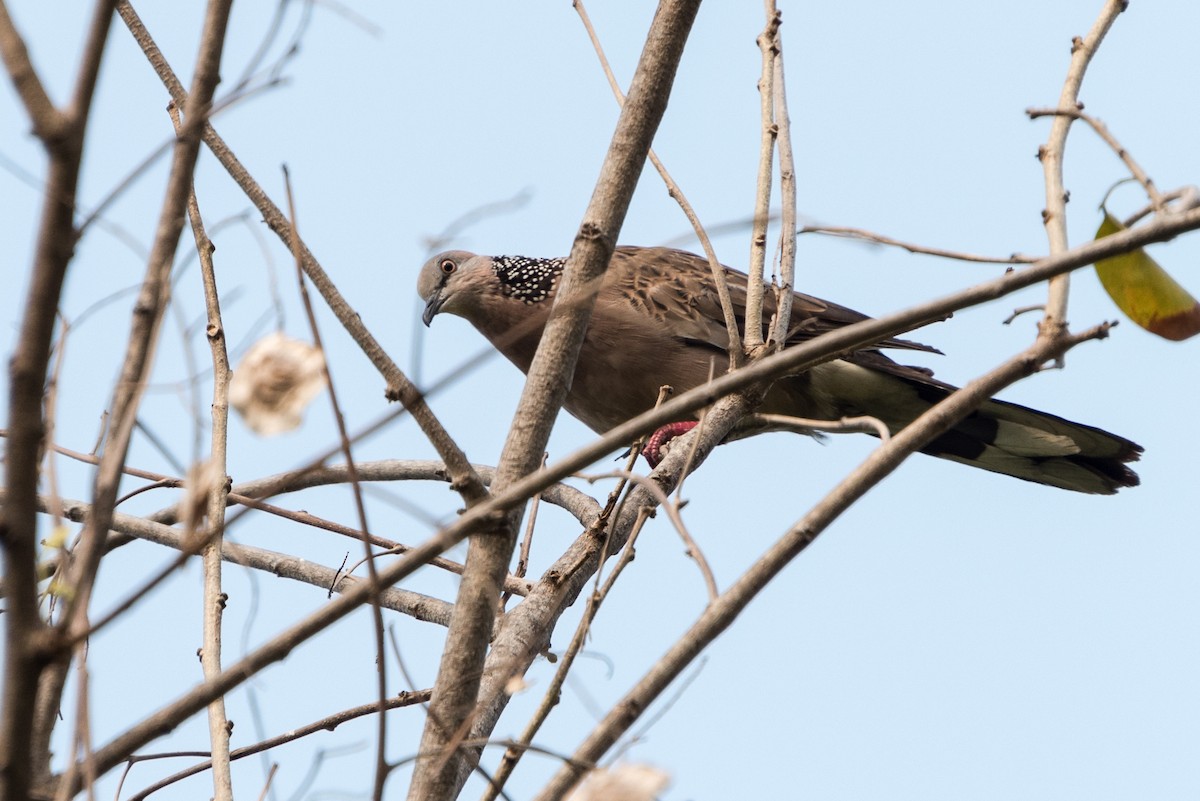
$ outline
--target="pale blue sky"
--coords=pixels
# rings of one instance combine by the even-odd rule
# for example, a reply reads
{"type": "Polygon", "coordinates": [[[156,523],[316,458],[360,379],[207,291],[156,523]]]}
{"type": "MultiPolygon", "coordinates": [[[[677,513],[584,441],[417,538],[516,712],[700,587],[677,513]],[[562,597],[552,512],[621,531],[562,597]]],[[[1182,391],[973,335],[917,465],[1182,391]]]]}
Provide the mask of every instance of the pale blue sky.
{"type": "MultiPolygon", "coordinates": [[[[1194,799],[1200,791],[1199,547],[1195,519],[1196,343],[1170,344],[1123,322],[1108,340],[1072,351],[1066,369],[1032,377],[1002,397],[1121,433],[1145,446],[1141,486],[1109,499],[1065,493],[917,456],[851,509],[780,577],[707,652],[705,668],[627,755],[673,774],[665,799],[1194,799]]],[[[465,322],[446,316],[420,330],[414,285],[427,240],[465,210],[528,191],[524,207],[477,223],[452,244],[490,254],[565,255],[589,197],[618,111],[570,3],[467,3],[348,2],[379,36],[320,6],[282,85],[220,115],[215,127],[280,204],[282,162],[292,170],[304,238],[377,337],[409,368],[414,334],[423,337],[423,382],[447,373],[484,343],[465,322]]],[[[822,223],[858,226],[915,242],[996,255],[1045,253],[1042,172],[1034,155],[1050,123],[1028,121],[1023,109],[1057,102],[1073,36],[1085,34],[1102,4],[1097,0],[1002,3],[781,3],[801,214],[822,223]]],[[[655,147],[708,225],[751,214],[758,143],[759,4],[712,1],[702,7],[655,147]]],[[[1200,180],[1200,151],[1195,147],[1198,5],[1132,2],[1096,57],[1080,95],[1165,190],[1200,180]]],[[[724,588],[876,444],[868,436],[834,437],[824,446],[784,434],[722,447],[687,485],[687,520],[724,588]]],[[[616,701],[703,609],[704,585],[664,519],[642,535],[637,559],[596,622],[589,652],[538,742],[569,753],[593,725],[592,710],[616,701]]],[[[193,565],[129,619],[92,642],[93,732],[100,743],[198,681],[199,571],[193,565]]],[[[868,313],[885,313],[998,274],[1002,268],[946,262],[840,241],[801,239],[798,286],[868,313]]],[[[102,76],[79,198],[92,205],[171,132],[160,85],[118,21],[102,76]]],[[[251,683],[269,736],[373,697],[373,654],[367,618],[360,613],[251,683]]],[[[286,252],[252,214],[213,235],[231,345],[243,345],[269,306],[267,268],[278,274],[289,334],[307,337],[286,252]]],[[[45,164],[7,80],[0,91],[0,227],[12,289],[0,303],[5,355],[12,351],[41,197],[9,165],[41,177],[45,164]]],[[[69,340],[57,441],[90,451],[127,335],[129,295],[80,324],[69,340]]],[[[956,384],[982,373],[1032,340],[1035,317],[1000,325],[1013,308],[1042,300],[1038,287],[921,331],[917,337],[947,352],[925,362],[956,384]]],[[[473,460],[494,464],[520,391],[521,374],[497,357],[431,400],[433,407],[473,460]]],[[[193,442],[179,325],[194,326],[204,309],[191,260],[176,290],[182,324],[169,317],[143,419],[189,460],[193,442]]],[[[353,740],[365,748],[327,759],[307,798],[359,798],[370,790],[372,723],[280,748],[277,799],[291,798],[318,750],[353,740]]],[[[325,599],[321,591],[229,569],[228,658],[242,654],[242,624],[259,594],[247,642],[258,643],[325,599]]],[[[67,96],[88,3],[14,1],[10,7],[55,98],[67,96]]],[[[97,299],[139,282],[145,259],[106,231],[92,230],[79,245],[62,308],[72,320],[97,299]]],[[[317,402],[300,432],[263,442],[234,422],[229,466],[235,482],[290,468],[333,442],[327,403],[317,402]]],[[[1091,237],[1105,189],[1126,175],[1120,162],[1082,126],[1069,139],[1066,170],[1072,243],[1091,237]]],[[[352,428],[385,411],[381,379],[323,313],[324,335],[352,428]]],[[[595,0],[589,10],[621,81],[629,80],[654,4],[595,0]]],[[[233,530],[234,539],[336,566],[355,545],[260,517],[233,530]]],[[[620,241],[644,246],[673,240],[689,227],[651,171],[642,180],[620,241]]],[[[189,74],[202,4],[139,2],[138,9],[179,73],[189,74]]],[[[158,163],[106,217],[147,248],[166,172],[158,163]]],[[[101,574],[100,611],[171,557],[152,545],[122,549],[101,574]]],[[[237,3],[222,72],[229,87],[260,41],[272,4],[237,3]]],[[[209,228],[251,207],[205,152],[196,183],[209,228]]],[[[424,624],[396,620],[406,660],[418,684],[432,682],[442,634],[424,624]]],[[[433,451],[407,420],[361,447],[359,458],[429,458],[433,451]]],[[[1071,322],[1081,328],[1118,315],[1088,270],[1072,283],[1071,322]]],[[[561,513],[543,512],[533,568],[544,568],[577,531],[561,513]]],[[[429,531],[426,523],[380,503],[370,510],[376,533],[415,543],[429,531]]],[[[518,733],[553,669],[540,661],[495,734],[518,733]]],[[[1152,251],[1184,283],[1199,292],[1197,236],[1152,251]]],[[[284,505],[351,522],[349,493],[338,488],[283,500],[284,505]]],[[[452,493],[434,486],[395,489],[445,520],[459,505],[452,493]]],[[[529,756],[510,786],[515,799],[532,797],[555,763],[529,756]]],[[[389,756],[398,760],[415,746],[420,714],[394,713],[389,756]]],[[[235,747],[257,741],[245,690],[230,697],[235,747]]],[[[205,748],[205,724],[197,718],[150,751],[205,748]]],[[[551,456],[565,455],[591,434],[565,415],[550,441],[551,456]]],[[[722,261],[743,268],[749,239],[744,231],[715,240],[722,261]]],[[[172,474],[175,470],[143,439],[135,439],[131,464],[172,474]]],[[[86,498],[88,472],[61,461],[63,494],[86,498]]],[[[235,775],[240,797],[258,793],[261,763],[247,759],[235,775]]],[[[160,793],[165,800],[208,797],[207,776],[160,793]]],[[[454,584],[442,575],[417,576],[409,586],[451,598],[454,584]]],[[[132,511],[158,509],[174,497],[161,489],[128,504],[132,511]]],[[[1113,204],[1122,213],[1142,205],[1134,187],[1120,189],[1113,204]]],[[[124,790],[141,789],[161,766],[137,766],[124,790]]],[[[201,370],[208,359],[200,325],[187,340],[201,370]]],[[[389,781],[389,797],[404,797],[406,772],[389,781]]],[[[565,648],[575,617],[569,614],[553,643],[565,648]]]]}

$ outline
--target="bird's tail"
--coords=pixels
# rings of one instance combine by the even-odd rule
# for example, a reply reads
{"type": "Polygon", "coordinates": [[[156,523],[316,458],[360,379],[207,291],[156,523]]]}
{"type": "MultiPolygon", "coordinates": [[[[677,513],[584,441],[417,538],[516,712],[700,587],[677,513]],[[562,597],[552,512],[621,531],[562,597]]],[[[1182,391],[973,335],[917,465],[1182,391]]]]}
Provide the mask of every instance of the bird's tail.
{"type": "MultiPolygon", "coordinates": [[[[1013,477],[1073,491],[1097,494],[1112,494],[1121,488],[1139,485],[1139,477],[1126,464],[1137,460],[1143,449],[1134,442],[1101,429],[1004,401],[989,400],[950,430],[921,449],[925,453],[1013,477]]],[[[894,433],[912,422],[919,414],[949,396],[956,388],[923,376],[906,374],[913,368],[882,371],[842,362],[837,377],[827,375],[841,385],[838,395],[859,413],[880,418],[894,433]]]]}
{"type": "Polygon", "coordinates": [[[1139,458],[1142,447],[1128,440],[1100,429],[1003,401],[990,400],[949,431],[930,442],[921,452],[1027,480],[1074,491],[1097,494],[1112,494],[1121,488],[1139,485],[1139,477],[1126,464],[1139,458]]]}

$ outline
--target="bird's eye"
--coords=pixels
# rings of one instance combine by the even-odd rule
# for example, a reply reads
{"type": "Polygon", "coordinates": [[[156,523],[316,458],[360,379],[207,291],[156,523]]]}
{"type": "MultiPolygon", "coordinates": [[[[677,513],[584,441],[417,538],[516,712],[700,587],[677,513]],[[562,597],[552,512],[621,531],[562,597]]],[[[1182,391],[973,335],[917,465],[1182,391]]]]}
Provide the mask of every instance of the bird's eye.
{"type": "Polygon", "coordinates": [[[439,268],[443,273],[448,275],[452,273],[456,270],[457,266],[456,262],[453,260],[448,258],[442,260],[439,264],[439,268]]]}

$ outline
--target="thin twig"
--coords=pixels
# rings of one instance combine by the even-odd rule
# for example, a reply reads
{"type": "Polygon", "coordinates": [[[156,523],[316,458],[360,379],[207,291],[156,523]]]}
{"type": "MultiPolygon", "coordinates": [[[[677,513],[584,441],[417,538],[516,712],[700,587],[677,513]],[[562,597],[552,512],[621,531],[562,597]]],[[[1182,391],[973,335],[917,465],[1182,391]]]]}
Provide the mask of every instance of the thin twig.
{"type": "MultiPolygon", "coordinates": [[[[361,540],[364,534],[361,530],[345,526],[303,511],[294,511],[260,501],[253,497],[230,492],[229,501],[235,503],[302,524],[351,538],[361,540]]],[[[386,555],[399,555],[411,550],[411,546],[373,534],[367,533],[367,539],[372,545],[386,550],[372,553],[369,558],[376,559],[386,555]]],[[[461,563],[441,556],[428,561],[428,565],[458,575],[462,574],[464,567],[461,563]]],[[[524,596],[529,590],[529,582],[511,574],[505,580],[505,591],[513,595],[524,596]]],[[[346,572],[352,575],[360,563],[346,572]]]]}
{"type": "MultiPolygon", "coordinates": [[[[542,495],[538,492],[530,501],[529,511],[524,533],[519,548],[517,564],[514,574],[516,578],[522,579],[526,576],[535,528],[542,495]]],[[[497,614],[502,614],[512,595],[510,591],[506,590],[498,607],[497,614]]],[[[541,467],[544,468],[549,455],[544,453],[541,467]]]]}
{"type": "MultiPolygon", "coordinates": [[[[718,294],[726,329],[729,334],[728,348],[730,369],[735,369],[743,363],[744,355],[738,321],[729,292],[724,267],[720,262],[711,243],[709,234],[681,189],[671,176],[653,149],[648,150],[648,157],[666,186],[669,194],[679,205],[692,227],[695,235],[705,253],[718,294]]],[[[578,13],[600,62],[611,89],[619,105],[624,106],[625,97],[608,61],[582,0],[573,0],[573,6],[578,13]]]]}
{"type": "MultiPolygon", "coordinates": [[[[577,656],[581,652],[600,607],[624,569],[633,561],[636,541],[645,523],[651,517],[651,510],[643,506],[638,509],[637,518],[621,553],[603,584],[598,584],[589,597],[571,641],[558,660],[554,675],[542,697],[541,701],[512,747],[507,749],[495,773],[495,784],[487,788],[480,801],[494,801],[500,788],[506,783],[526,750],[523,746],[530,744],[551,712],[559,703],[562,688],[577,656]]],[[[628,471],[622,471],[617,475],[628,476],[628,471]]]]}
{"type": "Polygon", "coordinates": [[[1128,168],[1132,177],[1142,186],[1154,210],[1161,213],[1165,208],[1166,201],[1162,193],[1158,190],[1153,181],[1132,156],[1117,140],[1104,123],[1096,118],[1083,112],[1081,108],[1064,108],[1060,109],[1038,108],[1026,109],[1026,114],[1032,119],[1048,116],[1065,116],[1086,122],[1093,130],[1114,152],[1128,168]]]}
{"type": "Polygon", "coordinates": [[[1044,311],[1046,305],[1042,304],[1032,304],[1015,308],[1012,313],[1001,322],[1005,325],[1009,325],[1016,320],[1017,317],[1027,313],[1039,311],[1044,311]]]}
{"type": "MultiPolygon", "coordinates": [[[[228,502],[351,538],[361,538],[362,532],[306,512],[287,509],[260,500],[255,494],[263,484],[275,487],[277,494],[348,480],[346,466],[335,465],[306,473],[302,482],[280,483],[286,478],[297,479],[296,474],[290,473],[236,486],[227,495],[228,502]]],[[[425,480],[449,480],[440,462],[384,460],[358,464],[360,478],[368,481],[425,480]]],[[[592,511],[589,507],[595,501],[563,485],[548,488],[542,495],[551,503],[578,517],[592,511]]],[[[183,487],[185,480],[126,466],[123,473],[155,482],[139,491],[159,487],[183,487]]],[[[400,554],[410,550],[411,546],[375,535],[369,535],[372,544],[394,554],[400,554]]],[[[505,578],[505,592],[522,596],[529,592],[530,583],[515,576],[505,578]]],[[[72,459],[91,464],[97,463],[98,457],[51,444],[50,449],[72,459]]],[[[428,565],[460,575],[464,568],[461,563],[441,557],[429,561],[428,565]]],[[[38,571],[39,579],[48,576],[61,564],[59,559],[43,561],[38,571]]],[[[173,522],[179,518],[172,508],[150,515],[148,519],[164,522],[173,522]]],[[[475,465],[485,481],[491,480],[491,468],[475,465]]],[[[128,540],[115,540],[110,535],[109,548],[125,544],[128,540]]],[[[46,511],[55,508],[51,499],[42,503],[46,511]]],[[[8,434],[5,429],[0,429],[0,439],[8,434]]]]}
{"type": "MultiPolygon", "coordinates": [[[[346,593],[363,583],[352,577],[337,575],[338,571],[289,554],[227,542],[222,551],[222,558],[230,563],[270,573],[278,577],[300,581],[324,590],[332,586],[336,593],[346,593]]],[[[448,627],[453,605],[442,600],[411,591],[391,587],[381,591],[380,602],[382,606],[425,622],[448,627]]],[[[112,521],[113,531],[126,533],[139,539],[191,554],[195,552],[198,543],[186,538],[183,532],[164,524],[138,516],[115,513],[112,521]]],[[[173,563],[134,590],[123,600],[93,622],[90,634],[99,631],[138,601],[146,597],[163,577],[169,577],[176,568],[173,563]]],[[[90,505],[79,500],[62,498],[62,513],[67,520],[78,522],[85,520],[90,512],[90,505]]],[[[39,498],[39,505],[44,512],[47,508],[47,499],[39,498]]],[[[0,489],[0,504],[6,500],[6,493],[0,489]]]]}
{"type": "Polygon", "coordinates": [[[757,356],[763,345],[762,305],[768,217],[772,190],[773,160],[778,129],[776,125],[774,103],[775,57],[777,53],[777,34],[781,18],[773,0],[764,0],[766,24],[756,41],[761,52],[761,71],[758,83],[760,99],[760,141],[754,212],[754,222],[751,236],[745,314],[744,348],[750,356],[757,356]]]}
{"type": "Polygon", "coordinates": [[[692,684],[699,678],[707,663],[707,659],[701,656],[692,672],[678,681],[678,685],[670,697],[660,704],[656,704],[654,711],[636,731],[632,731],[626,742],[613,749],[613,753],[607,761],[610,768],[630,749],[646,736],[649,731],[662,719],[668,714],[678,701],[682,699],[692,684]]]}
{"type": "Polygon", "coordinates": [[[777,26],[773,71],[775,122],[777,129],[777,146],[779,155],[780,189],[782,209],[779,283],[774,287],[776,296],[776,315],[769,336],[776,349],[781,350],[785,347],[789,330],[795,274],[797,215],[795,168],[787,101],[782,40],[781,33],[777,26]]]}
{"type": "Polygon", "coordinates": [[[879,244],[898,247],[911,253],[969,262],[996,264],[1026,264],[1035,263],[1039,257],[1032,257],[1019,254],[1013,254],[1007,257],[992,257],[914,244],[899,240],[859,228],[836,226],[807,225],[800,228],[797,234],[819,234],[867,241],[879,244]]]}
{"type": "Polygon", "coordinates": [[[6,590],[4,646],[4,701],[0,721],[0,765],[4,765],[1,792],[11,798],[24,798],[50,775],[51,739],[57,720],[69,664],[45,652],[52,643],[38,609],[36,501],[41,458],[45,441],[44,391],[56,316],[67,270],[75,251],[74,207],[90,111],[112,18],[112,0],[96,0],[87,28],[70,103],[66,110],[55,109],[33,65],[24,42],[11,19],[6,3],[0,2],[0,55],[49,159],[35,248],[17,339],[9,355],[8,420],[11,437],[4,459],[4,485],[12,498],[0,511],[6,590]]]}
{"type": "MultiPolygon", "coordinates": [[[[672,503],[659,485],[648,477],[627,471],[612,471],[607,473],[580,475],[591,484],[603,479],[620,478],[645,487],[667,514],[669,519],[685,546],[685,553],[695,560],[703,578],[710,602],[720,596],[715,578],[708,561],[683,522],[679,503],[672,503]]],[[[688,461],[694,458],[694,454],[689,453],[688,461]]],[[[688,432],[687,436],[691,436],[693,432],[688,432]]]]}
{"type": "MultiPolygon", "coordinates": [[[[1170,208],[1176,212],[1187,211],[1200,205],[1200,189],[1193,185],[1189,185],[1163,194],[1161,199],[1168,204],[1175,204],[1170,208]]],[[[1142,219],[1155,212],[1154,204],[1148,204],[1121,221],[1124,228],[1130,228],[1142,219]]]]}
{"type": "MultiPolygon", "coordinates": [[[[206,124],[201,132],[204,143],[260,212],[269,226],[291,250],[294,241],[302,254],[304,270],[343,326],[387,381],[389,397],[400,401],[425,433],[454,476],[453,485],[463,496],[468,505],[479,501],[486,493],[477,476],[472,473],[465,456],[428,407],[421,392],[395,364],[363,324],[360,317],[349,305],[309,250],[297,236],[278,206],[270,199],[212,127],[206,124]]],[[[117,0],[116,9],[174,101],[182,106],[188,95],[128,0],[117,0]]]]}
{"type": "Polygon", "coordinates": [[[374,781],[372,798],[381,801],[389,769],[386,758],[386,720],[385,716],[387,696],[385,651],[385,631],[378,597],[381,586],[373,557],[365,506],[345,421],[331,374],[317,319],[306,288],[303,253],[300,248],[300,237],[296,206],[289,173],[285,165],[283,171],[289,220],[293,234],[292,242],[298,288],[315,347],[321,355],[321,368],[330,399],[331,407],[346,464],[356,512],[361,530],[368,574],[369,595],[376,650],[376,673],[379,708],[376,731],[377,741],[374,781]]]}
{"type": "MultiPolygon", "coordinates": [[[[697,424],[694,428],[696,435],[691,438],[691,446],[689,450],[688,457],[683,466],[678,484],[675,489],[676,496],[681,499],[684,484],[692,471],[692,466],[697,455],[699,444],[703,438],[708,408],[701,408],[697,414],[697,424]]],[[[715,375],[715,359],[710,358],[708,368],[708,375],[707,380],[711,382],[715,375]]],[[[679,501],[681,506],[685,502],[679,501]]]]}
{"type": "Polygon", "coordinates": [[[277,762],[271,765],[262,790],[259,795],[258,801],[266,801],[274,778],[277,773],[279,766],[277,762]]]}
{"type": "MultiPolygon", "coordinates": [[[[242,758],[264,752],[323,731],[333,732],[341,724],[378,712],[378,701],[373,701],[328,716],[251,745],[236,749],[231,752],[231,759],[235,761],[242,758]]],[[[211,767],[211,760],[206,760],[165,778],[129,797],[126,801],[143,801],[154,793],[181,780],[205,771],[211,767]]],[[[411,692],[403,692],[387,700],[388,709],[397,709],[427,702],[431,694],[431,689],[411,692]]],[[[158,757],[151,756],[132,756],[128,761],[130,765],[158,757]]]]}
{"type": "Polygon", "coordinates": [[[891,434],[886,424],[876,417],[866,416],[845,417],[838,420],[821,420],[782,415],[757,413],[748,416],[745,422],[753,426],[761,425],[764,429],[774,431],[790,431],[801,434],[810,435],[816,432],[847,433],[867,433],[875,435],[885,442],[890,438],[891,434]]]}
{"type": "MultiPolygon", "coordinates": [[[[221,671],[222,623],[226,600],[222,587],[222,556],[225,512],[227,505],[228,390],[230,371],[212,255],[214,247],[205,230],[193,186],[188,192],[187,212],[199,257],[207,317],[206,333],[213,367],[213,383],[211,413],[210,453],[205,467],[198,466],[193,472],[198,479],[202,476],[210,480],[208,486],[190,487],[189,492],[204,492],[207,498],[205,515],[209,529],[202,557],[204,570],[202,667],[204,678],[208,681],[221,671]]],[[[209,736],[213,757],[213,786],[215,801],[232,801],[233,793],[229,751],[230,728],[223,697],[214,700],[208,707],[209,736]]],[[[178,108],[171,104],[169,110],[176,132],[183,130],[178,108]]],[[[190,540],[190,531],[184,535],[190,540]]]]}
{"type": "MultiPolygon", "coordinates": [[[[1067,252],[1069,245],[1067,236],[1066,213],[1067,194],[1063,181],[1063,167],[1065,145],[1072,117],[1065,115],[1054,116],[1046,144],[1039,148],[1038,156],[1043,165],[1046,199],[1043,215],[1051,257],[1067,252]]],[[[1129,0],[1107,0],[1086,38],[1075,37],[1072,42],[1072,56],[1057,105],[1059,109],[1079,108],[1079,91],[1086,71],[1093,55],[1116,18],[1127,6],[1129,0]]],[[[1067,309],[1069,289],[1069,278],[1064,274],[1050,281],[1045,313],[1039,327],[1042,336],[1053,338],[1060,336],[1067,330],[1067,309]]]]}
{"type": "MultiPolygon", "coordinates": [[[[89,703],[90,676],[87,667],[87,648],[80,649],[75,670],[78,687],[75,710],[76,724],[73,731],[69,754],[71,762],[68,771],[68,778],[75,772],[82,771],[85,777],[85,784],[88,789],[88,801],[94,801],[94,787],[97,777],[91,750],[91,741],[89,703]]],[[[55,801],[70,801],[69,797],[62,793],[61,789],[55,801]]]]}

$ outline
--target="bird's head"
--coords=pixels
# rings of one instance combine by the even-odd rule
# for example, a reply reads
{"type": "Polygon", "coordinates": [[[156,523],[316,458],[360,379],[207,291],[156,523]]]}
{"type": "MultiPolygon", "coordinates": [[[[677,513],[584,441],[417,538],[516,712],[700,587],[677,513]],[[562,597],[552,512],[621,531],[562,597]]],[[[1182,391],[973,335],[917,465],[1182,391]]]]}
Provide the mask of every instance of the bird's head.
{"type": "Polygon", "coordinates": [[[497,324],[511,317],[525,317],[537,308],[548,310],[565,263],[563,258],[534,258],[519,256],[482,256],[458,250],[443,252],[433,257],[422,267],[417,284],[418,294],[426,303],[422,318],[427,327],[435,315],[444,311],[460,316],[481,327],[497,324]]]}
{"type": "Polygon", "coordinates": [[[466,318],[477,304],[480,294],[494,279],[490,258],[459,250],[438,253],[423,265],[418,278],[417,289],[419,295],[426,303],[422,318],[428,327],[434,316],[443,310],[466,318]]]}

